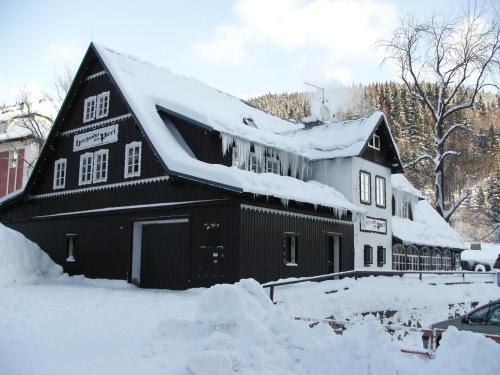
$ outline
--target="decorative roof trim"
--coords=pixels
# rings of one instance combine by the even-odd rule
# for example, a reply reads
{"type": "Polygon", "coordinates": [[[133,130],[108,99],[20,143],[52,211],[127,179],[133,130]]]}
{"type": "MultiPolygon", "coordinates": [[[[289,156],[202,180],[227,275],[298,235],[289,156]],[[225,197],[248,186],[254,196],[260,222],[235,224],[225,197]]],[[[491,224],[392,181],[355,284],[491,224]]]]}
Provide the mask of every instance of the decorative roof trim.
{"type": "Polygon", "coordinates": [[[97,78],[106,74],[106,72],[107,71],[103,70],[96,73],[90,75],[86,77],[85,76],[85,81],[89,81],[93,79],[97,78]]]}
{"type": "Polygon", "coordinates": [[[88,192],[93,191],[105,190],[122,187],[135,185],[165,181],[169,181],[169,176],[160,176],[151,178],[144,179],[134,180],[111,184],[101,185],[78,189],[69,190],[35,195],[30,196],[29,199],[32,200],[61,196],[70,195],[88,192]]]}
{"type": "Polygon", "coordinates": [[[288,211],[284,211],[275,209],[249,205],[245,204],[241,204],[241,209],[251,210],[255,211],[281,215],[294,217],[321,221],[325,221],[342,224],[347,224],[352,225],[352,221],[329,218],[325,217],[306,214],[297,213],[288,211]]]}
{"type": "Polygon", "coordinates": [[[96,128],[105,126],[110,124],[124,121],[130,118],[132,118],[132,114],[131,113],[127,113],[127,114],[122,115],[97,122],[92,124],[77,128],[65,131],[60,133],[61,136],[67,136],[78,133],[88,131],[86,130],[91,130],[96,128]]]}

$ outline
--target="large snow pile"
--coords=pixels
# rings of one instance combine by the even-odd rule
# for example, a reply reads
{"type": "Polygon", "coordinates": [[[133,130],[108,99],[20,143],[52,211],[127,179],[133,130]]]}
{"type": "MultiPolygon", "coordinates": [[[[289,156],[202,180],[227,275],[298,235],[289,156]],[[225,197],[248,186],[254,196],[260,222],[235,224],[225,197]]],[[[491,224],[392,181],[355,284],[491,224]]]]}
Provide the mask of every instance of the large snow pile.
{"type": "Polygon", "coordinates": [[[62,267],[54,263],[47,254],[40,249],[39,246],[26,238],[20,233],[9,228],[0,223],[0,287],[5,287],[17,283],[36,282],[40,276],[47,275],[53,276],[62,274],[62,267]]]}
{"type": "Polygon", "coordinates": [[[421,191],[415,188],[408,180],[404,174],[400,173],[401,174],[392,174],[391,177],[391,183],[392,189],[399,191],[405,192],[416,196],[420,198],[424,198],[424,196],[421,191]]]}

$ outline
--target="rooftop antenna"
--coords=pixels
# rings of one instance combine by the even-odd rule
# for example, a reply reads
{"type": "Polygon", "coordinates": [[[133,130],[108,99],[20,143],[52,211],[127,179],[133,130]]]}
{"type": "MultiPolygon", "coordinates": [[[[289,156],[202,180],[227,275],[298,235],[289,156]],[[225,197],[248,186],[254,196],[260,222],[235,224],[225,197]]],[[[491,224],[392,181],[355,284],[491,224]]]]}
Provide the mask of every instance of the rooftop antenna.
{"type": "Polygon", "coordinates": [[[320,111],[322,119],[325,122],[331,119],[331,115],[329,108],[326,106],[325,102],[325,89],[323,88],[307,82],[305,82],[305,84],[315,88],[321,90],[322,94],[322,103],[320,107],[320,111]]]}

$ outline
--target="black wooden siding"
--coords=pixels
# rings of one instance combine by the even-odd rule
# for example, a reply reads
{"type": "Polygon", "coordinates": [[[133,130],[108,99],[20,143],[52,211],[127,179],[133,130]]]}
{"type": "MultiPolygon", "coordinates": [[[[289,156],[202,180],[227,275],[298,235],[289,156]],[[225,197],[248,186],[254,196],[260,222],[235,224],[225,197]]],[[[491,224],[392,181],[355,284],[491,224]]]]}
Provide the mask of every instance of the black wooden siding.
{"type": "MultiPolygon", "coordinates": [[[[242,208],[241,217],[241,235],[240,246],[241,250],[240,265],[242,278],[251,277],[263,282],[290,277],[300,277],[318,275],[327,273],[327,232],[342,235],[342,257],[341,262],[343,270],[353,270],[354,263],[353,226],[347,222],[331,221],[317,217],[308,217],[286,214],[286,209],[281,213],[273,212],[257,209],[242,208]],[[284,232],[294,232],[299,234],[298,266],[286,266],[284,260],[284,232]]],[[[308,215],[314,215],[313,211],[308,215]]]]}
{"type": "Polygon", "coordinates": [[[378,127],[374,133],[380,137],[380,150],[377,150],[366,145],[365,149],[361,152],[361,157],[367,160],[384,166],[392,170],[393,173],[402,173],[403,171],[397,159],[397,153],[392,143],[390,135],[385,126],[381,123],[378,127]]]}

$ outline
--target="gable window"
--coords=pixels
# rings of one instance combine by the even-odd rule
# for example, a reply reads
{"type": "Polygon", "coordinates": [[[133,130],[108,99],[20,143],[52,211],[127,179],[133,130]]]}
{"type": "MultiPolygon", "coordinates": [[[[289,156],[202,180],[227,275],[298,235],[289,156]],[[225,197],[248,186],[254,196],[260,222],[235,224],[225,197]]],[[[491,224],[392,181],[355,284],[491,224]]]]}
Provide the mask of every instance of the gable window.
{"type": "Polygon", "coordinates": [[[127,178],[136,177],[141,175],[141,166],[142,142],[132,142],[126,145],[125,150],[125,156],[124,177],[127,178]]]}
{"type": "Polygon", "coordinates": [[[284,234],[285,250],[285,264],[288,266],[293,266],[298,265],[298,234],[296,233],[288,232],[284,234]]]}
{"type": "Polygon", "coordinates": [[[386,179],[380,176],[376,176],[375,179],[375,186],[376,200],[376,204],[378,207],[385,208],[386,206],[386,179]]]}
{"type": "Polygon", "coordinates": [[[369,266],[373,264],[373,247],[369,245],[364,245],[364,266],[369,266]]]}
{"type": "Polygon", "coordinates": [[[83,123],[91,121],[95,119],[96,105],[96,96],[92,96],[85,99],[84,104],[83,123]]]}
{"type": "Polygon", "coordinates": [[[371,139],[368,144],[369,146],[370,147],[376,150],[380,150],[380,138],[378,135],[374,134],[373,134],[371,139]]]}
{"type": "Polygon", "coordinates": [[[90,184],[92,183],[93,173],[93,153],[85,153],[80,156],[79,179],[79,185],[83,185],[90,184]]]}
{"type": "Polygon", "coordinates": [[[96,119],[104,118],[104,117],[108,116],[109,108],[109,101],[110,93],[111,92],[107,91],[97,95],[97,106],[96,119]]]}
{"type": "Polygon", "coordinates": [[[360,171],[360,202],[364,204],[371,204],[371,177],[370,173],[364,171],[360,171]]]}
{"type": "Polygon", "coordinates": [[[54,170],[53,190],[54,189],[61,189],[65,187],[66,173],[66,169],[67,159],[59,159],[55,161],[54,170]]]}
{"type": "Polygon", "coordinates": [[[108,171],[108,159],[109,149],[102,149],[94,153],[94,166],[93,181],[94,183],[99,182],[103,182],[107,181],[108,171]]]}
{"type": "Polygon", "coordinates": [[[378,246],[377,249],[377,266],[381,267],[382,266],[386,263],[386,248],[385,248],[382,246],[378,246]]]}

